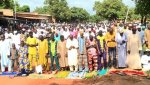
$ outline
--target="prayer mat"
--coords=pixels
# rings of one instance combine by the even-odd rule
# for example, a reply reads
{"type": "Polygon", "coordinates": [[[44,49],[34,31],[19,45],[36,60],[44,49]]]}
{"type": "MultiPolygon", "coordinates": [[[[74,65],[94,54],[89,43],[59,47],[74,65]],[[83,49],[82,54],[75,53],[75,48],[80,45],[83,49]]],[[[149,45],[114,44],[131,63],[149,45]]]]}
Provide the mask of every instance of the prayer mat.
{"type": "Polygon", "coordinates": [[[27,77],[33,79],[49,79],[55,76],[53,75],[55,74],[31,74],[27,77]]]}
{"type": "Polygon", "coordinates": [[[55,78],[66,78],[69,74],[71,72],[67,71],[61,71],[54,75],[55,78]]]}
{"type": "Polygon", "coordinates": [[[135,75],[141,76],[145,76],[145,73],[142,71],[130,70],[113,70],[115,71],[110,71],[109,74],[113,74],[126,75],[132,76],[135,75]]]}
{"type": "Polygon", "coordinates": [[[124,73],[128,75],[135,75],[144,76],[145,75],[143,71],[130,70],[123,70],[123,74],[124,73]]]}
{"type": "Polygon", "coordinates": [[[113,70],[108,73],[110,74],[117,74],[121,72],[120,70],[113,70]]]}
{"type": "Polygon", "coordinates": [[[98,76],[102,76],[106,74],[107,74],[108,70],[109,69],[103,69],[99,71],[98,72],[98,76]]]}
{"type": "Polygon", "coordinates": [[[1,74],[0,72],[0,76],[14,76],[18,74],[17,72],[2,72],[1,74]]]}
{"type": "Polygon", "coordinates": [[[69,73],[68,77],[66,78],[69,79],[81,79],[85,78],[86,72],[84,71],[80,72],[73,72],[69,73]]]}
{"type": "Polygon", "coordinates": [[[98,72],[96,71],[91,71],[93,72],[86,73],[85,78],[92,78],[98,75],[98,72]]]}

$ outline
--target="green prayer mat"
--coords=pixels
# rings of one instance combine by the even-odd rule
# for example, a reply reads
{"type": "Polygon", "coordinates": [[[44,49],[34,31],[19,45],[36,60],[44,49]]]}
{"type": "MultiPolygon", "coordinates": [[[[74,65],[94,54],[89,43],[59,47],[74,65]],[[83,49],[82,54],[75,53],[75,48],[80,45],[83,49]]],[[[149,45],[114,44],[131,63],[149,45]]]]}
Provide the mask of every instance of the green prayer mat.
{"type": "Polygon", "coordinates": [[[33,79],[49,79],[53,77],[55,75],[53,74],[31,74],[27,77],[33,79]]]}
{"type": "Polygon", "coordinates": [[[91,71],[93,72],[86,73],[85,78],[92,78],[98,75],[98,72],[96,71],[91,71]]]}
{"type": "Polygon", "coordinates": [[[55,78],[66,78],[69,74],[71,72],[67,71],[61,71],[54,75],[55,78]]]}

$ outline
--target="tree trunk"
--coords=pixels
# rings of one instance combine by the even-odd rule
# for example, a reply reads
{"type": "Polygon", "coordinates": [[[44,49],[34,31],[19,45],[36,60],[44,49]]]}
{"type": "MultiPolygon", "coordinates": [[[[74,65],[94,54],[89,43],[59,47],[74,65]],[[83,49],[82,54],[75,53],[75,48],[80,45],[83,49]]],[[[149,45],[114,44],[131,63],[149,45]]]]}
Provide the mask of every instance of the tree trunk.
{"type": "Polygon", "coordinates": [[[147,16],[145,16],[144,19],[144,26],[146,26],[147,16]]]}
{"type": "Polygon", "coordinates": [[[143,20],[144,16],[141,16],[141,24],[143,24],[143,20]]]}

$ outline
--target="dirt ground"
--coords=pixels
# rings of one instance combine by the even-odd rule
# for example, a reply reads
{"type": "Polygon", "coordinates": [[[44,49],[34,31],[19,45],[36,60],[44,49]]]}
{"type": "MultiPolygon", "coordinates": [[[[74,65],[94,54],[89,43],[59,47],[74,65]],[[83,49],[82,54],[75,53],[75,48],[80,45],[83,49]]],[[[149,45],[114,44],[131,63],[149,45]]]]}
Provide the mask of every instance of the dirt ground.
{"type": "Polygon", "coordinates": [[[30,79],[26,77],[18,77],[11,79],[8,77],[0,77],[0,85],[79,85],[75,83],[77,82],[80,83],[81,81],[82,80],[78,80],[66,79],[46,79],[48,80],[44,79],[46,80],[38,79],[30,79]]]}
{"type": "Polygon", "coordinates": [[[36,79],[30,79],[26,77],[16,77],[12,79],[11,79],[8,77],[0,77],[0,85],[150,85],[150,80],[147,79],[143,77],[135,76],[123,76],[115,74],[111,75],[107,75],[102,77],[97,77],[90,79],[77,80],[75,79],[50,79],[46,80],[36,79]]]}
{"type": "Polygon", "coordinates": [[[137,76],[123,76],[115,74],[111,75],[109,75],[108,77],[108,75],[98,78],[99,77],[91,79],[82,80],[82,84],[91,85],[150,85],[150,80],[147,79],[143,77],[137,76]]]}

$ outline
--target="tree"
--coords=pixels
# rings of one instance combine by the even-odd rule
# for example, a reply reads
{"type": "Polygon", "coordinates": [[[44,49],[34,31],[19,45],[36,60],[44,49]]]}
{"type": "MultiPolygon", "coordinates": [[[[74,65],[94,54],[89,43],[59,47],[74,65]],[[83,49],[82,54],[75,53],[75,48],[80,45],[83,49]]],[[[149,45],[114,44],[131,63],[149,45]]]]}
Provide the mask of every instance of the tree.
{"type": "Polygon", "coordinates": [[[71,20],[74,21],[81,21],[82,22],[83,21],[87,21],[89,18],[89,14],[85,9],[76,7],[73,7],[70,9],[72,14],[71,16],[71,20]]]}
{"type": "Polygon", "coordinates": [[[97,15],[92,15],[90,16],[88,21],[91,22],[96,22],[96,23],[102,20],[103,20],[103,18],[97,15]]]}
{"type": "Polygon", "coordinates": [[[14,4],[13,0],[1,0],[0,3],[0,8],[5,9],[13,9],[14,5],[14,4]]]}
{"type": "Polygon", "coordinates": [[[71,13],[67,4],[66,0],[45,0],[45,4],[48,8],[49,9],[48,12],[50,14],[54,17],[55,17],[56,21],[60,21],[60,22],[64,21],[68,21],[70,19],[71,15],[71,13]]]}
{"type": "Polygon", "coordinates": [[[140,19],[140,15],[136,13],[135,8],[130,8],[129,11],[128,16],[128,20],[133,21],[131,20],[136,20],[140,19]]]}
{"type": "Polygon", "coordinates": [[[150,14],[150,7],[149,3],[150,5],[150,0],[134,0],[136,4],[136,13],[141,15],[141,23],[146,25],[146,22],[147,18],[150,14]]]}
{"type": "Polygon", "coordinates": [[[85,9],[76,7],[69,8],[66,0],[45,0],[45,5],[42,7],[36,8],[35,12],[37,12],[41,14],[49,14],[53,16],[56,20],[56,22],[67,22],[82,21],[80,22],[84,21],[87,21],[89,18],[89,14],[85,9]]]}
{"type": "Polygon", "coordinates": [[[27,5],[25,5],[19,8],[19,12],[30,12],[30,7],[27,5]]]}
{"type": "Polygon", "coordinates": [[[44,7],[35,7],[37,8],[33,11],[38,13],[41,14],[49,14],[48,11],[48,7],[46,6],[42,6],[44,7]]]}
{"type": "Polygon", "coordinates": [[[29,6],[25,5],[22,7],[21,8],[17,1],[16,1],[14,5],[14,0],[1,0],[0,3],[0,8],[3,9],[13,9],[13,11],[16,5],[16,11],[18,12],[22,11],[23,12],[29,12],[30,9],[29,6]]]}
{"type": "Polygon", "coordinates": [[[125,18],[126,13],[127,9],[127,5],[126,7],[125,4],[121,1],[123,0],[103,0],[103,2],[97,1],[96,1],[94,6],[93,9],[95,10],[97,15],[101,16],[106,19],[113,20],[115,20],[119,18],[125,18]]]}

